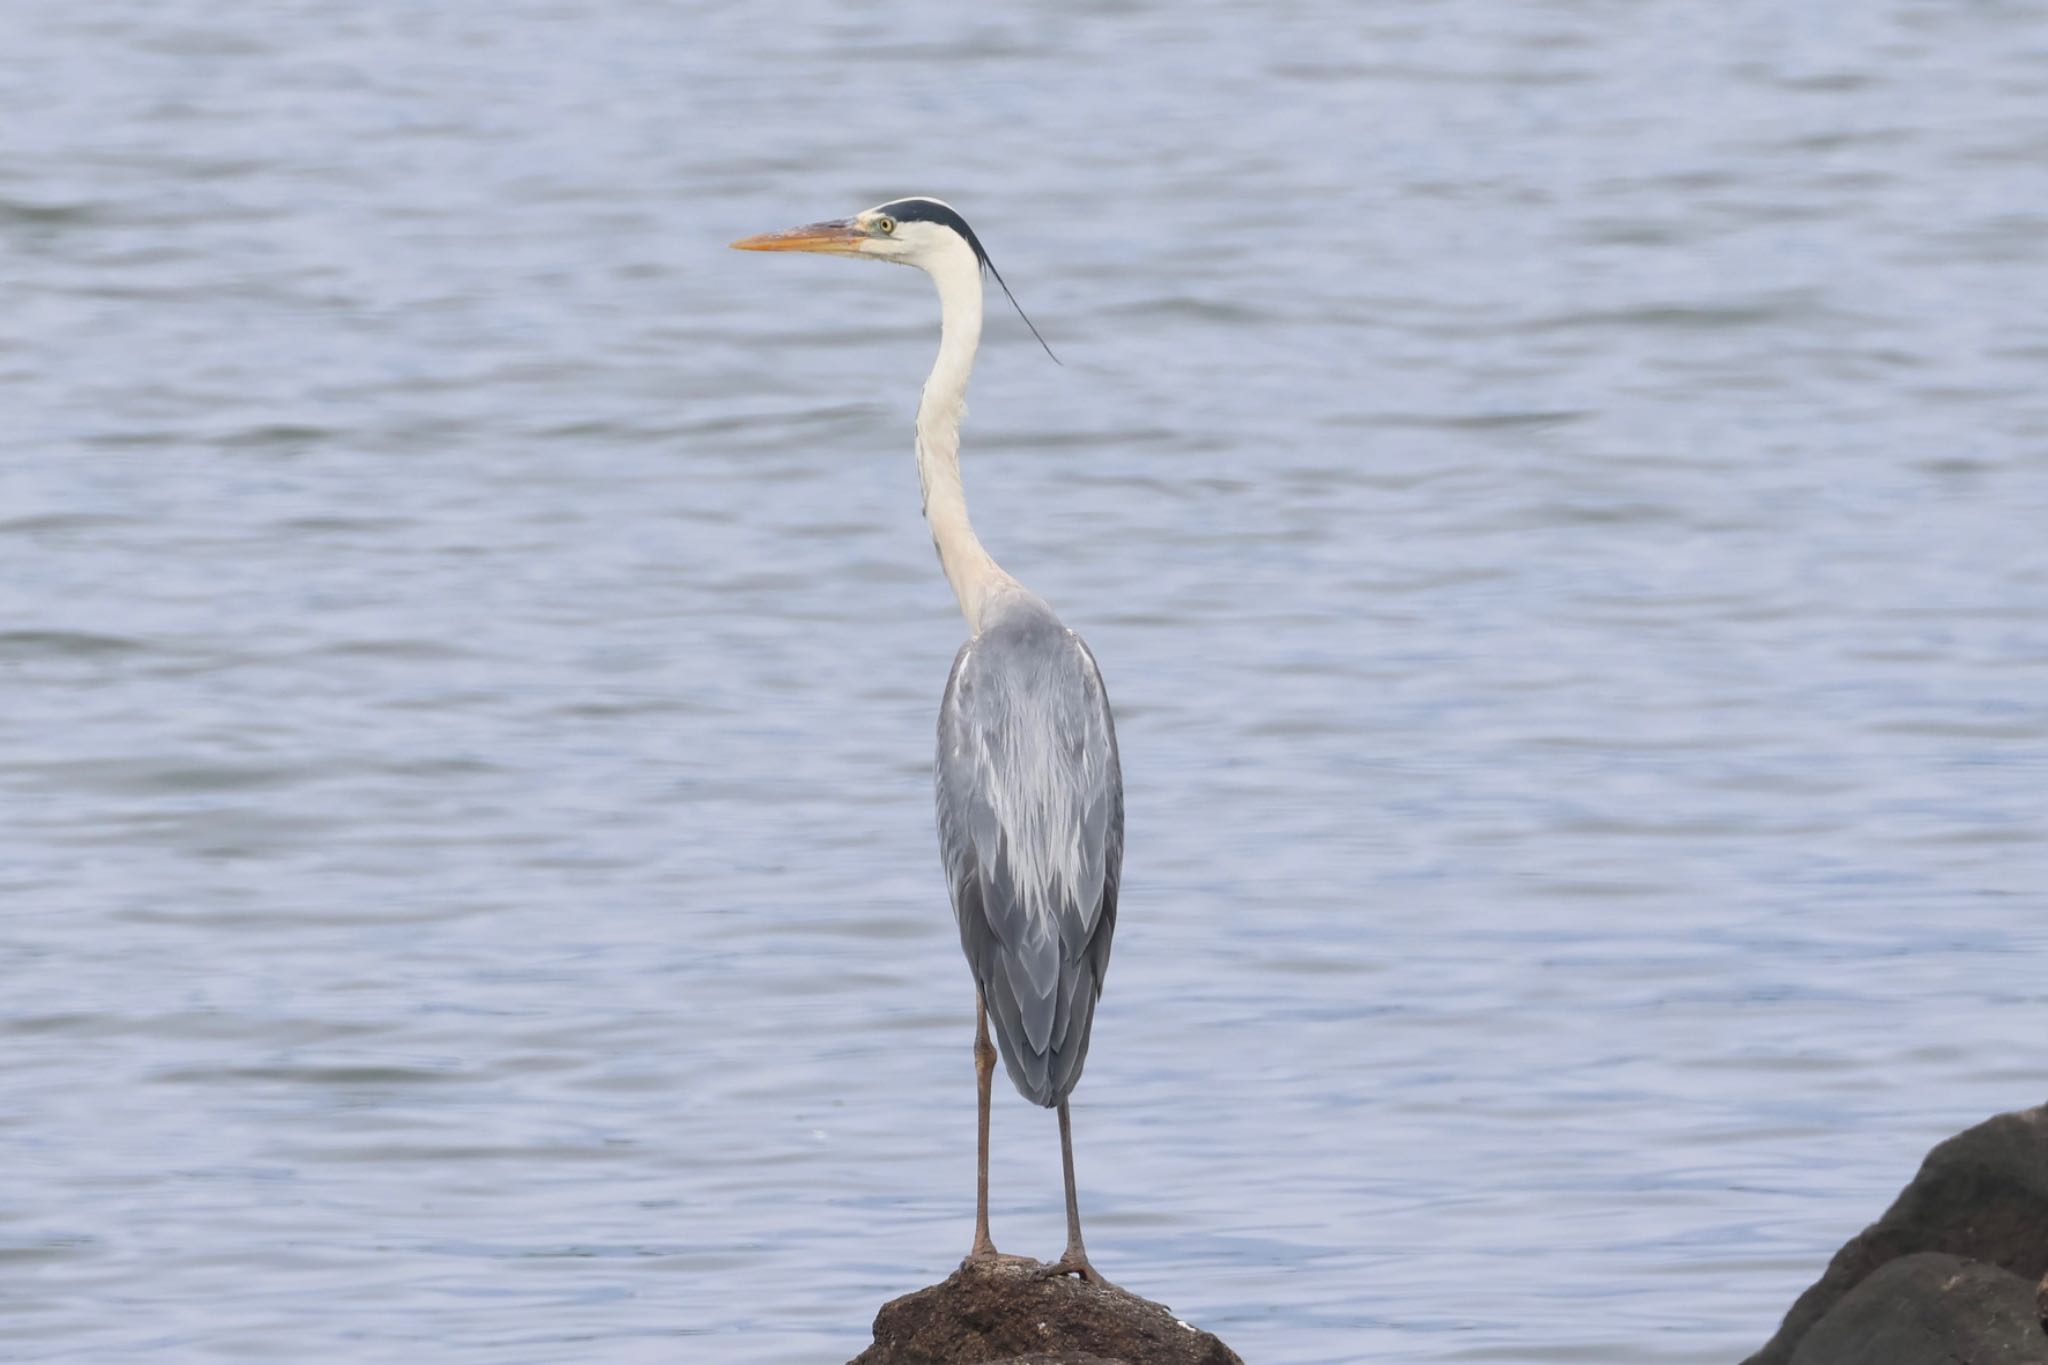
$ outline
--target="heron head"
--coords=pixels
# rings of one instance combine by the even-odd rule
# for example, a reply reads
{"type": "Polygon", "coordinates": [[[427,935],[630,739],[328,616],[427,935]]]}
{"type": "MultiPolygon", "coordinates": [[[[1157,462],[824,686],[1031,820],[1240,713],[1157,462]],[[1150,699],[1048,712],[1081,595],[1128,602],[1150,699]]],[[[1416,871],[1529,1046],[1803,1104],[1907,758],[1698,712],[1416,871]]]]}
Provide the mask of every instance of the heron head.
{"type": "Polygon", "coordinates": [[[973,229],[959,212],[941,200],[918,196],[890,201],[847,218],[743,238],[730,244],[737,249],[755,251],[793,251],[867,257],[915,266],[935,274],[963,266],[977,273],[984,269],[994,277],[1035,336],[1039,335],[1009,290],[973,229]]]}
{"type": "Polygon", "coordinates": [[[801,251],[825,254],[854,255],[929,267],[944,255],[968,250],[979,264],[986,266],[988,258],[973,230],[956,210],[936,199],[920,197],[891,201],[848,218],[748,237],[731,243],[735,249],[762,251],[801,251]]]}

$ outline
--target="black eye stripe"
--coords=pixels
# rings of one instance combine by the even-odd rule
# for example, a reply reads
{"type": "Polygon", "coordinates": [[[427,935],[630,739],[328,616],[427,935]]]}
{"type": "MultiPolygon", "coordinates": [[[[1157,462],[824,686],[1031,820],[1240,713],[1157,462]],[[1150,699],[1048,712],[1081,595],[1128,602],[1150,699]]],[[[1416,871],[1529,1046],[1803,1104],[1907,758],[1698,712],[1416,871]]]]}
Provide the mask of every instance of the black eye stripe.
{"type": "Polygon", "coordinates": [[[1016,300],[972,229],[958,212],[939,201],[922,198],[909,198],[878,206],[873,212],[891,217],[898,222],[923,221],[945,226],[954,230],[970,245],[980,265],[992,275],[1046,352],[1056,363],[1060,363],[1016,300]]]}
{"type": "Polygon", "coordinates": [[[949,206],[934,200],[912,198],[881,205],[877,212],[888,216],[899,222],[922,221],[950,227],[964,238],[982,263],[988,264],[988,255],[973,230],[959,213],[949,206]]]}

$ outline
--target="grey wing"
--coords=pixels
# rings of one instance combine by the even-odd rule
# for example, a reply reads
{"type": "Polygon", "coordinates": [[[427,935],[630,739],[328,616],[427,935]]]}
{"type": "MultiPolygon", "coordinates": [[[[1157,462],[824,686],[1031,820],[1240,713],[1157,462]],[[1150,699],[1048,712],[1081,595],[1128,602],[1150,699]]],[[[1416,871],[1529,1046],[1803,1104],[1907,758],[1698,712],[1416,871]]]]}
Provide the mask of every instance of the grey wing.
{"type": "Polygon", "coordinates": [[[1111,712],[1095,661],[1078,636],[1055,624],[1048,629],[985,633],[958,654],[941,709],[936,770],[938,826],[962,946],[990,1011],[1010,1078],[1024,1096],[1049,1107],[1064,1100],[1080,1077],[1114,930],[1123,838],[1122,788],[1111,712]]]}

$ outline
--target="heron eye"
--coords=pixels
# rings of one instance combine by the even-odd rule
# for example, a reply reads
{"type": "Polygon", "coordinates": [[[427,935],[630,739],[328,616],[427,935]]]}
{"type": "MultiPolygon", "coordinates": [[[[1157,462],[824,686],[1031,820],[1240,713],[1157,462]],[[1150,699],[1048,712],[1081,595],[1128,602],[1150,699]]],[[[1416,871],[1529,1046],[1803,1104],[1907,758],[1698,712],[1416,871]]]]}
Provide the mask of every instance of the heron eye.
{"type": "Polygon", "coordinates": [[[875,220],[873,225],[876,231],[883,235],[893,234],[896,225],[893,220],[887,217],[882,217],[875,220]]]}

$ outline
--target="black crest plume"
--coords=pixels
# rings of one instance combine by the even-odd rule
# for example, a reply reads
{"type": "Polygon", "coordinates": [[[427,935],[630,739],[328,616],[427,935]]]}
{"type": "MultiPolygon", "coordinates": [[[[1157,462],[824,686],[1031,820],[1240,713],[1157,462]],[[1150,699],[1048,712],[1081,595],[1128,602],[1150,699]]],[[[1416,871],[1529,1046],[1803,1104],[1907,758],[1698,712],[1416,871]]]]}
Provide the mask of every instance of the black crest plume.
{"type": "Polygon", "coordinates": [[[927,198],[908,198],[882,205],[877,211],[888,215],[899,221],[923,221],[944,225],[954,230],[966,240],[974,252],[980,265],[990,273],[1046,353],[1057,364],[1062,364],[1018,302],[995,266],[973,229],[957,211],[940,201],[927,198]]]}

